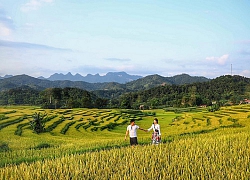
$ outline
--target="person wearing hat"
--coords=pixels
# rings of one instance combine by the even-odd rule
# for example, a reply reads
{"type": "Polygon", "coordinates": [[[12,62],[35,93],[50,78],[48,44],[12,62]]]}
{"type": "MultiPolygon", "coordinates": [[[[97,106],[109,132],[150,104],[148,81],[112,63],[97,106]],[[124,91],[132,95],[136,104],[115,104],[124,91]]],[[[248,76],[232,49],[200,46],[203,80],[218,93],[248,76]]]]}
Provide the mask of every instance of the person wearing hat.
{"type": "Polygon", "coordinates": [[[141,128],[137,125],[135,124],[135,120],[131,120],[130,123],[131,124],[127,126],[127,128],[125,136],[125,141],[129,133],[130,139],[130,145],[133,146],[138,144],[137,137],[137,129],[139,129],[145,131],[147,131],[141,128]]]}

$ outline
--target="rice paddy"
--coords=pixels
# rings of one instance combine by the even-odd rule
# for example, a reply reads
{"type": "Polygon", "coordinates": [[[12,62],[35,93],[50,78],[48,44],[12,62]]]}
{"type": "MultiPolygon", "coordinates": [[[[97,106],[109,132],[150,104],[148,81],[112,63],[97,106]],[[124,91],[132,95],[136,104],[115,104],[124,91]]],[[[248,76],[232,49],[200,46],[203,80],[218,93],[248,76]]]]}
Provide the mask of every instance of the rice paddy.
{"type": "Polygon", "coordinates": [[[0,107],[0,179],[250,179],[250,105],[235,106],[223,107],[217,112],[209,112],[201,108],[196,111],[166,111],[162,109],[139,111],[112,109],[60,109],[52,110],[21,106],[5,107],[0,107]],[[139,126],[146,129],[150,127],[154,117],[158,117],[162,135],[162,144],[153,147],[150,143],[151,133],[138,131],[139,146],[131,148],[128,141],[124,141],[125,131],[130,119],[134,119],[139,126]],[[46,132],[39,134],[34,133],[30,127],[29,122],[35,112],[47,113],[45,125],[46,132]]]}

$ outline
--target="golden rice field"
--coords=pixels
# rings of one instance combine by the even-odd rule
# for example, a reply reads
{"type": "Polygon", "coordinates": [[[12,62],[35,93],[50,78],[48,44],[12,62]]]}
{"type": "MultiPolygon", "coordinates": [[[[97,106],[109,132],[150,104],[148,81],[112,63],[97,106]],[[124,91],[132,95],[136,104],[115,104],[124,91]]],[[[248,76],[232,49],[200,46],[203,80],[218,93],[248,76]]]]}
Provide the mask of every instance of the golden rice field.
{"type": "Polygon", "coordinates": [[[145,111],[141,113],[124,110],[75,109],[67,110],[44,110],[37,107],[0,107],[0,179],[99,179],[236,179],[250,179],[250,105],[222,107],[218,112],[208,112],[204,109],[196,112],[185,112],[177,114],[160,110],[145,111]],[[136,123],[143,128],[149,128],[154,117],[158,117],[161,127],[163,143],[157,146],[150,145],[150,133],[138,131],[139,143],[138,147],[130,147],[128,141],[124,141],[125,130],[131,118],[136,119],[136,123]],[[32,114],[38,111],[47,113],[50,118],[46,123],[47,132],[38,135],[32,132],[28,124],[32,114]]]}

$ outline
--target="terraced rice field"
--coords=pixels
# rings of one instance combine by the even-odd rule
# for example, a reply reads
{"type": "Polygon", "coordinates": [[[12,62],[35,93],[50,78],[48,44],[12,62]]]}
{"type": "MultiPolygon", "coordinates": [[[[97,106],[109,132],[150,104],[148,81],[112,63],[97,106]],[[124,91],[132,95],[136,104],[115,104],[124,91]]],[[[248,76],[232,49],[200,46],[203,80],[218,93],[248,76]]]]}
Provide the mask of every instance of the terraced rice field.
{"type": "Polygon", "coordinates": [[[204,109],[198,109],[194,112],[167,112],[161,109],[148,111],[139,111],[108,109],[68,109],[46,110],[35,107],[0,107],[0,179],[134,179],[179,179],[250,179],[250,105],[224,107],[215,112],[208,112],[204,109]],[[155,146],[150,145],[150,139],[151,133],[138,132],[139,146],[131,148],[128,141],[124,141],[125,130],[131,119],[135,119],[139,126],[146,129],[150,127],[154,116],[158,118],[161,126],[162,136],[162,144],[155,146]],[[29,122],[35,112],[47,113],[45,125],[46,133],[35,134],[30,127],[29,122]]]}

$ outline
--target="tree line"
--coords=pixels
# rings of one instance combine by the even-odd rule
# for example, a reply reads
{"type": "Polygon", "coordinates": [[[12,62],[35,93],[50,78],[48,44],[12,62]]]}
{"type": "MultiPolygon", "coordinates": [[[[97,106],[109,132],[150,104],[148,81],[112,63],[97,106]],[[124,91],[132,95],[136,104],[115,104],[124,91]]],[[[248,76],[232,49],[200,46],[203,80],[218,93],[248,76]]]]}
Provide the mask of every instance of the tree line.
{"type": "Polygon", "coordinates": [[[209,106],[215,103],[220,105],[235,104],[239,103],[244,99],[250,98],[250,82],[249,78],[238,76],[222,76],[208,82],[203,82],[190,84],[180,85],[168,85],[160,86],[143,91],[126,93],[122,95],[119,99],[120,107],[125,108],[134,108],[139,107],[142,103],[146,108],[167,107],[187,107],[205,105],[209,106]]]}
{"type": "Polygon", "coordinates": [[[178,85],[163,85],[145,90],[134,91],[130,90],[109,90],[87,91],[82,89],[70,87],[64,88],[48,88],[42,91],[36,90],[29,86],[24,86],[0,92],[0,105],[37,105],[43,108],[115,108],[138,109],[142,104],[145,109],[150,108],[173,107],[187,107],[205,105],[209,106],[216,102],[218,105],[225,105],[228,103],[236,104],[245,99],[250,99],[250,79],[240,76],[232,76],[228,75],[219,77],[208,82],[199,82],[190,84],[178,85]]]}
{"type": "Polygon", "coordinates": [[[88,91],[77,88],[68,87],[64,88],[48,88],[42,91],[35,90],[28,86],[22,86],[22,87],[0,92],[0,105],[35,105],[40,106],[43,108],[57,109],[58,108],[82,108],[80,107],[89,108],[101,108],[106,107],[107,99],[97,97],[96,95],[88,91]]]}

